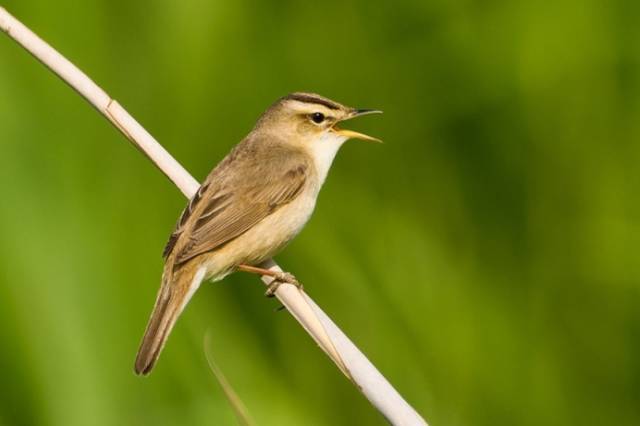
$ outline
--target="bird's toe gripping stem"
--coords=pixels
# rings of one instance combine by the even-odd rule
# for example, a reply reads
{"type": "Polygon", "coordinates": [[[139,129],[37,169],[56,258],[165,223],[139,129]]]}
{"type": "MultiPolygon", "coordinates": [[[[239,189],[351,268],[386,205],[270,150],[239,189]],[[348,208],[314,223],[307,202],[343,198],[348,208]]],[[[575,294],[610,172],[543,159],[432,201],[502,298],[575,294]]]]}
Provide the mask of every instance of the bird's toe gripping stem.
{"type": "Polygon", "coordinates": [[[293,274],[286,272],[279,272],[274,275],[274,279],[267,287],[265,294],[266,297],[274,297],[276,291],[281,284],[286,283],[293,285],[302,290],[304,286],[297,280],[293,274]]]}

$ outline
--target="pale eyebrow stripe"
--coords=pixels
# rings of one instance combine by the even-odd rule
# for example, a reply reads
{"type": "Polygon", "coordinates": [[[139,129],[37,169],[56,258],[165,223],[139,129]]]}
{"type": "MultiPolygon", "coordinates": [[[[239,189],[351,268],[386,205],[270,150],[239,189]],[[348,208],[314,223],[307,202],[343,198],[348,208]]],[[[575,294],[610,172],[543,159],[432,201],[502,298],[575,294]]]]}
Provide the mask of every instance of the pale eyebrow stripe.
{"type": "Polygon", "coordinates": [[[285,97],[284,99],[294,100],[307,103],[313,103],[322,105],[330,109],[335,110],[340,109],[340,106],[326,99],[317,97],[311,95],[303,94],[292,94],[285,97]]]}

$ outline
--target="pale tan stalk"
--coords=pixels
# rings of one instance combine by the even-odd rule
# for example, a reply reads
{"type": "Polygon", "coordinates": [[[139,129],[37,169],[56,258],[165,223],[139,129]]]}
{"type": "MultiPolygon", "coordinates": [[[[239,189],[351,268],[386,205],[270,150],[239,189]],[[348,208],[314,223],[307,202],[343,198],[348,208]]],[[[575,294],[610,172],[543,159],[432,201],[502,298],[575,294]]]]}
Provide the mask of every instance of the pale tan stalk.
{"type": "MultiPolygon", "coordinates": [[[[339,368],[386,418],[392,425],[426,425],[425,421],[401,396],[362,353],[313,301],[306,293],[289,284],[282,284],[276,291],[276,295],[281,302],[339,368]]],[[[188,199],[198,190],[199,184],[132,116],[79,69],[20,22],[7,12],[4,8],[0,7],[0,28],[92,104],[99,111],[106,117],[171,180],[188,199]]],[[[267,268],[280,271],[280,267],[271,259],[263,265],[267,268]]],[[[271,282],[272,277],[263,276],[262,280],[267,284],[271,282]]]]}

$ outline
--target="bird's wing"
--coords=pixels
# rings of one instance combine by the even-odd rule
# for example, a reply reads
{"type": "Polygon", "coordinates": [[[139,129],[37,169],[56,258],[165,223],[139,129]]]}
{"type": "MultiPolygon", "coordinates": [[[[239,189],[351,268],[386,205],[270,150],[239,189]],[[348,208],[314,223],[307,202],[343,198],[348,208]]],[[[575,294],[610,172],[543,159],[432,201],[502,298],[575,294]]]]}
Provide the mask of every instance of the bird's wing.
{"type": "Polygon", "coordinates": [[[210,175],[184,211],[176,230],[172,235],[165,249],[165,257],[175,250],[174,265],[179,265],[199,255],[216,249],[246,232],[259,222],[282,206],[294,200],[301,192],[308,180],[309,168],[307,157],[300,152],[292,149],[273,148],[266,152],[236,157],[224,161],[210,175]]]}
{"type": "Polygon", "coordinates": [[[148,374],[153,367],[175,322],[204,276],[205,270],[196,262],[186,263],[190,259],[219,247],[244,233],[280,207],[294,200],[308,183],[312,168],[306,155],[299,151],[277,144],[270,144],[266,141],[247,139],[232,151],[211,173],[185,209],[163,253],[167,259],[161,287],[135,362],[135,371],[140,374],[148,374]]]}

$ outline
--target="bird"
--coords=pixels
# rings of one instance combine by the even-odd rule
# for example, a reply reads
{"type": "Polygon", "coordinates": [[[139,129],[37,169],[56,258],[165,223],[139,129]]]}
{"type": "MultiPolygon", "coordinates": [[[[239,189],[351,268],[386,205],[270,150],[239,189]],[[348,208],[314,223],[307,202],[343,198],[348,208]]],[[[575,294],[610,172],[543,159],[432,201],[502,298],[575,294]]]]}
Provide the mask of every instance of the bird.
{"type": "Polygon", "coordinates": [[[279,252],[300,232],[311,216],[319,193],[336,154],[345,141],[352,139],[381,142],[375,138],[355,131],[339,128],[338,123],[360,116],[382,112],[378,110],[351,108],[314,93],[296,92],[278,99],[260,116],[251,132],[211,171],[183,211],[163,251],[165,261],[159,291],[136,357],[134,371],[139,375],[146,375],[151,372],[178,318],[203,281],[219,281],[233,272],[240,271],[273,276],[274,280],[267,290],[267,295],[272,296],[279,285],[284,282],[300,286],[296,278],[290,273],[273,271],[257,266],[279,252]]]}

